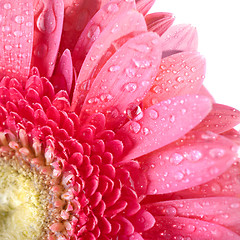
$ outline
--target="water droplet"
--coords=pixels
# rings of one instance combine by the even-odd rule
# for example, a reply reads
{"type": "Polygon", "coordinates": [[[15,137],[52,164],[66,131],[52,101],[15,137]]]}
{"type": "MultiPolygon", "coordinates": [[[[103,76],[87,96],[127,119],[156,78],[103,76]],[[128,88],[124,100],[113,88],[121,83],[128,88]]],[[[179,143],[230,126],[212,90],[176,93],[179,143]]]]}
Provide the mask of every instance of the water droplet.
{"type": "Polygon", "coordinates": [[[48,48],[46,44],[42,43],[41,43],[35,47],[34,51],[34,55],[40,58],[42,58],[46,56],[48,51],[48,48]]]}
{"type": "Polygon", "coordinates": [[[183,179],[184,178],[184,174],[182,172],[178,172],[174,174],[174,178],[179,181],[183,179]]]}
{"type": "Polygon", "coordinates": [[[209,152],[210,156],[214,158],[219,158],[224,156],[225,154],[225,150],[224,149],[214,148],[216,149],[211,149],[209,152]]]}
{"type": "Polygon", "coordinates": [[[7,32],[10,31],[10,27],[8,26],[2,26],[2,30],[3,32],[7,32]]]}
{"type": "Polygon", "coordinates": [[[99,100],[97,97],[93,97],[87,100],[89,101],[86,101],[90,104],[96,104],[100,101],[99,100]]]}
{"type": "Polygon", "coordinates": [[[130,125],[130,130],[135,133],[138,133],[141,129],[141,128],[140,124],[136,122],[132,122],[130,125]]]}
{"type": "Polygon", "coordinates": [[[158,118],[159,115],[157,111],[153,109],[152,108],[149,112],[149,114],[150,118],[154,120],[158,118]]]}
{"type": "Polygon", "coordinates": [[[3,7],[5,7],[3,8],[7,10],[11,9],[11,4],[9,3],[5,3],[3,7]]]}
{"type": "Polygon", "coordinates": [[[145,135],[148,135],[150,131],[149,130],[149,129],[145,127],[142,129],[142,133],[145,135]]]}
{"type": "Polygon", "coordinates": [[[102,94],[100,97],[100,100],[103,102],[108,102],[113,99],[113,96],[107,93],[104,93],[106,94],[102,94]]]}
{"type": "Polygon", "coordinates": [[[200,160],[202,157],[202,153],[200,151],[196,150],[191,150],[188,154],[188,160],[195,162],[200,160]]]}
{"type": "Polygon", "coordinates": [[[132,68],[127,68],[125,72],[126,72],[126,74],[129,78],[133,78],[135,76],[136,72],[136,70],[132,68]]]}
{"type": "Polygon", "coordinates": [[[174,216],[178,213],[177,212],[176,208],[171,206],[167,206],[163,211],[164,214],[168,216],[174,216]]]}
{"type": "Polygon", "coordinates": [[[173,123],[175,122],[175,116],[174,115],[170,115],[169,120],[172,124],[173,123]]]}
{"type": "Polygon", "coordinates": [[[54,13],[53,10],[49,10],[47,11],[43,11],[39,16],[37,20],[37,27],[39,31],[43,33],[47,33],[49,34],[53,32],[55,30],[56,26],[56,18],[54,13]]]}
{"type": "Polygon", "coordinates": [[[184,115],[187,111],[186,109],[181,109],[181,113],[184,115]]]}
{"type": "Polygon", "coordinates": [[[116,33],[114,32],[118,31],[119,27],[120,26],[116,23],[112,29],[111,28],[111,33],[116,33]]]}
{"type": "Polygon", "coordinates": [[[107,9],[108,11],[114,13],[118,12],[119,8],[117,4],[112,3],[111,5],[110,3],[107,9]]]}
{"type": "Polygon", "coordinates": [[[170,160],[171,163],[177,165],[182,162],[182,161],[184,158],[181,154],[175,153],[171,155],[170,160]]]}
{"type": "Polygon", "coordinates": [[[150,63],[148,60],[137,60],[133,58],[132,61],[134,62],[135,66],[139,68],[144,68],[142,69],[150,67],[151,64],[150,63]]]}
{"type": "Polygon", "coordinates": [[[213,193],[220,193],[221,191],[221,187],[218,183],[214,183],[211,185],[211,189],[213,193]]]}
{"type": "Polygon", "coordinates": [[[124,87],[127,91],[132,93],[136,91],[137,87],[137,84],[135,83],[128,83],[124,85],[124,87]]]}
{"type": "Polygon", "coordinates": [[[10,45],[5,45],[4,49],[5,47],[5,50],[9,51],[12,50],[12,46],[10,45]]]}
{"type": "Polygon", "coordinates": [[[14,31],[14,35],[17,37],[21,37],[22,35],[22,31],[14,31]]]}
{"type": "Polygon", "coordinates": [[[240,204],[238,203],[233,203],[229,206],[234,209],[240,208],[240,204]]]}
{"type": "Polygon", "coordinates": [[[192,67],[191,70],[193,72],[197,71],[196,70],[196,67],[192,67]]]}
{"type": "Polygon", "coordinates": [[[120,66],[116,65],[117,66],[111,66],[109,69],[110,72],[115,72],[120,70],[120,66]]]}
{"type": "Polygon", "coordinates": [[[15,22],[19,24],[22,24],[24,21],[24,17],[19,15],[15,17],[15,22]]]}
{"type": "Polygon", "coordinates": [[[142,87],[143,85],[145,87],[149,85],[151,83],[148,81],[142,81],[141,85],[142,83],[142,87]]]}
{"type": "Polygon", "coordinates": [[[97,25],[93,25],[90,29],[87,35],[89,39],[92,39],[90,40],[95,41],[99,36],[101,32],[100,27],[97,25]]]}
{"type": "Polygon", "coordinates": [[[180,83],[184,81],[184,78],[179,76],[179,77],[176,78],[176,81],[180,83]]]}
{"type": "Polygon", "coordinates": [[[27,22],[26,25],[28,27],[32,27],[33,26],[32,22],[27,22]]]}

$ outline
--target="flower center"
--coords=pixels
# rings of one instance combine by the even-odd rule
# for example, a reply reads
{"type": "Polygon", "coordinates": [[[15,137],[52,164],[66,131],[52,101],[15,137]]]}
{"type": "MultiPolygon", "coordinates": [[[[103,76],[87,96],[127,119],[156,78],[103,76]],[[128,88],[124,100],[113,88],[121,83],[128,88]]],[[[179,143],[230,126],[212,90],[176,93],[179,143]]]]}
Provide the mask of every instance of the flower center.
{"type": "Polygon", "coordinates": [[[19,239],[23,240],[28,239],[38,239],[42,234],[45,224],[45,220],[46,204],[43,200],[43,194],[42,188],[39,182],[34,174],[21,167],[15,168],[17,167],[11,164],[11,159],[7,159],[3,157],[0,157],[0,239],[19,239]]]}

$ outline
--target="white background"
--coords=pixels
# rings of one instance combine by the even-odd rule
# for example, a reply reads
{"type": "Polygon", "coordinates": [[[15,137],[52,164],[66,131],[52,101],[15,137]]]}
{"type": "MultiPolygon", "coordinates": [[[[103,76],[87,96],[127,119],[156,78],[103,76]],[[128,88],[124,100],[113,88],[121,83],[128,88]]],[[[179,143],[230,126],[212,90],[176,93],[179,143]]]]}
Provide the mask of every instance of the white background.
{"type": "Polygon", "coordinates": [[[217,102],[234,107],[240,110],[240,6],[240,0],[161,0],[157,0],[150,12],[170,12],[174,14],[175,18],[174,24],[185,23],[189,23],[196,27],[198,31],[199,41],[199,52],[204,55],[207,61],[207,70],[204,84],[212,94],[217,102]]]}

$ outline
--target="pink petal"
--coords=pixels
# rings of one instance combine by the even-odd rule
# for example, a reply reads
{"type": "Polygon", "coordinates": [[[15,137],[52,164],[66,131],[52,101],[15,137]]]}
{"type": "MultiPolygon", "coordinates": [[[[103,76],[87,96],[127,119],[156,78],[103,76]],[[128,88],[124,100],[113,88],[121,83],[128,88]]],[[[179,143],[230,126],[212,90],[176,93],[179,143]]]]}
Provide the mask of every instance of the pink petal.
{"type": "Polygon", "coordinates": [[[151,89],[146,96],[143,102],[145,108],[157,103],[163,100],[176,96],[190,94],[197,94],[202,84],[205,74],[206,63],[204,58],[200,54],[196,52],[185,52],[172,55],[163,59],[160,66],[158,74],[155,80],[151,89]]]}
{"type": "Polygon", "coordinates": [[[129,141],[127,145],[125,143],[125,151],[128,151],[127,156],[123,159],[133,159],[151,152],[164,146],[176,140],[185,134],[200,122],[208,113],[211,109],[211,102],[207,98],[193,95],[173,98],[147,108],[143,113],[143,118],[138,121],[130,121],[121,128],[118,134],[123,140],[124,142],[129,141]]]}
{"type": "Polygon", "coordinates": [[[60,42],[61,38],[62,28],[63,24],[64,8],[63,0],[41,0],[36,4],[35,11],[35,15],[34,20],[35,24],[34,29],[34,35],[33,48],[34,48],[31,65],[38,68],[41,75],[50,78],[53,72],[60,42]]]}
{"type": "Polygon", "coordinates": [[[60,48],[60,52],[62,52],[67,48],[72,52],[73,49],[79,37],[87,24],[93,16],[99,9],[102,1],[100,0],[63,0],[64,2],[64,16],[63,29],[61,43],[60,48]]]}
{"type": "Polygon", "coordinates": [[[156,216],[156,223],[154,227],[148,231],[143,233],[143,239],[155,239],[157,236],[160,239],[173,240],[177,239],[206,240],[239,240],[240,236],[226,228],[223,227],[216,224],[210,223],[204,221],[179,217],[168,217],[156,216]]]}
{"type": "Polygon", "coordinates": [[[202,85],[198,93],[200,95],[207,96],[208,98],[212,100],[212,102],[216,102],[215,101],[213,97],[209,92],[204,85],[202,85]]]}
{"type": "Polygon", "coordinates": [[[154,5],[155,1],[156,0],[136,0],[137,8],[138,11],[144,15],[148,14],[147,13],[151,8],[154,5]]]}
{"type": "Polygon", "coordinates": [[[189,25],[183,24],[179,24],[181,25],[175,25],[171,27],[162,35],[163,47],[163,57],[166,57],[175,53],[185,51],[195,51],[197,50],[198,42],[198,38],[196,28],[189,25]]]}
{"type": "Polygon", "coordinates": [[[179,141],[140,158],[138,160],[142,166],[142,170],[148,180],[148,185],[147,194],[162,194],[175,192],[205,183],[215,178],[220,175],[228,169],[236,159],[237,153],[237,148],[231,141],[221,136],[214,134],[211,135],[211,139],[206,140],[205,138],[206,134],[199,133],[197,134],[189,135],[187,139],[182,139],[179,141]]]}
{"type": "Polygon", "coordinates": [[[234,129],[230,129],[230,130],[223,133],[221,134],[224,136],[230,139],[239,145],[240,145],[240,132],[238,132],[238,131],[234,129]]]}
{"type": "Polygon", "coordinates": [[[215,223],[228,228],[235,232],[239,234],[240,232],[240,220],[239,216],[240,206],[240,198],[224,197],[214,197],[212,198],[203,198],[180,200],[166,201],[150,204],[145,205],[144,208],[155,216],[180,217],[192,218],[202,220],[209,222],[215,223]]]}
{"type": "Polygon", "coordinates": [[[141,33],[147,30],[145,22],[143,16],[137,12],[133,10],[129,12],[120,16],[117,15],[115,21],[112,21],[104,31],[100,34],[98,38],[94,43],[87,55],[80,72],[77,80],[76,85],[73,96],[73,100],[72,104],[74,109],[81,106],[91,86],[93,81],[96,77],[107,60],[115,53],[119,46],[110,45],[111,43],[117,39],[134,31],[137,27],[141,33]],[[112,30],[117,26],[118,31],[112,30]]]}
{"type": "Polygon", "coordinates": [[[94,82],[88,94],[83,106],[81,113],[81,120],[84,121],[87,116],[93,114],[96,110],[109,116],[107,119],[108,123],[115,126],[120,122],[125,115],[124,113],[129,106],[130,103],[138,105],[146,92],[148,91],[159,67],[161,59],[161,50],[159,47],[159,37],[156,33],[148,32],[137,36],[131,39],[118,50],[103,67],[94,82]]]}
{"type": "Polygon", "coordinates": [[[67,48],[63,53],[56,68],[56,70],[53,75],[51,79],[51,81],[57,92],[61,90],[66,90],[69,95],[72,87],[73,77],[73,68],[71,54],[69,50],[67,48]]]}
{"type": "Polygon", "coordinates": [[[189,198],[204,197],[223,196],[227,196],[240,197],[240,163],[234,163],[228,170],[221,175],[214,179],[206,183],[199,186],[194,187],[190,189],[184,190],[176,193],[170,197],[174,199],[179,198],[189,198]]]}
{"type": "MultiPolygon", "coordinates": [[[[95,41],[99,38],[101,33],[107,28],[112,21],[114,21],[114,24],[110,24],[113,29],[114,25],[119,23],[115,23],[121,14],[126,13],[128,10],[135,9],[135,2],[127,2],[119,0],[117,1],[111,2],[107,4],[96,13],[93,18],[90,20],[80,36],[74,48],[73,55],[73,60],[75,68],[78,73],[80,69],[87,54],[95,41]]],[[[109,38],[109,42],[106,46],[104,50],[108,48],[112,41],[119,38],[119,32],[116,37],[113,33],[113,39],[109,38]]],[[[127,29],[123,29],[123,30],[128,31],[127,29]]],[[[123,31],[122,35],[124,35],[124,31],[123,31]]],[[[134,29],[131,30],[134,31],[134,29]]]]}
{"type": "Polygon", "coordinates": [[[16,78],[19,80],[26,80],[29,74],[30,70],[30,66],[31,56],[33,41],[33,7],[32,3],[27,0],[22,0],[10,1],[2,0],[0,10],[0,29],[1,27],[0,36],[0,53],[0,81],[4,76],[8,76],[12,78],[16,78]]]}
{"type": "Polygon", "coordinates": [[[155,13],[152,13],[147,15],[145,18],[147,25],[149,31],[151,31],[155,32],[159,34],[159,36],[163,36],[161,35],[173,24],[174,20],[174,18],[172,14],[171,13],[163,12],[159,12],[155,13]]]}
{"type": "Polygon", "coordinates": [[[219,134],[229,130],[234,127],[240,123],[240,111],[239,111],[234,108],[224,105],[214,103],[211,111],[207,116],[194,130],[199,131],[204,131],[208,130],[219,134]]]}

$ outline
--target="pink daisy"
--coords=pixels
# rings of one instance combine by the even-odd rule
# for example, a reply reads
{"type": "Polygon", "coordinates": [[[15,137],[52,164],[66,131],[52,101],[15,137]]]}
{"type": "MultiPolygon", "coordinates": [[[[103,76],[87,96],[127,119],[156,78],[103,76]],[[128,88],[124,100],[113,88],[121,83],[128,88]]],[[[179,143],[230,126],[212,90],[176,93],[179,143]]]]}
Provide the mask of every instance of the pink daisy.
{"type": "Polygon", "coordinates": [[[197,30],[189,25],[172,25],[174,19],[171,13],[157,13],[146,15],[153,4],[153,0],[91,0],[19,0],[13,1],[1,0],[0,5],[0,50],[0,203],[0,239],[47,239],[52,240],[137,239],[209,240],[240,239],[240,198],[239,133],[232,128],[240,122],[240,112],[230,107],[216,103],[204,87],[205,60],[197,51],[197,30]]]}

